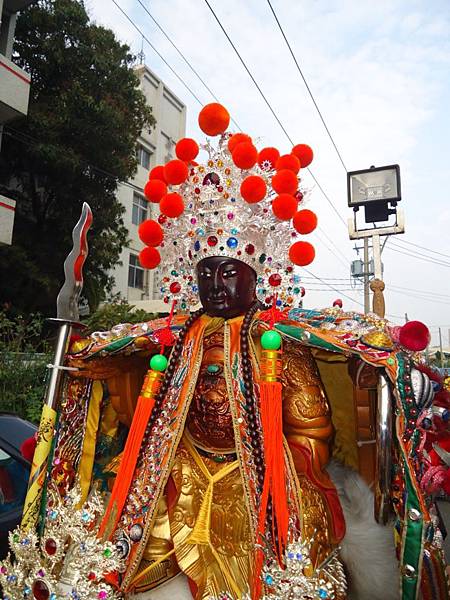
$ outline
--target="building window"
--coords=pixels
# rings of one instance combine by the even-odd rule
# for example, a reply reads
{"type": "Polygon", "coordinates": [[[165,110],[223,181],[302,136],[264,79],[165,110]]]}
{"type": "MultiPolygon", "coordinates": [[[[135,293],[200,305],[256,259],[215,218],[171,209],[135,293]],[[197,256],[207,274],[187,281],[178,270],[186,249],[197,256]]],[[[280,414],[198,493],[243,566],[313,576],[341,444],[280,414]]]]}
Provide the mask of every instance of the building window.
{"type": "Polygon", "coordinates": [[[147,219],[148,202],[146,201],[144,197],[134,192],[133,198],[132,215],[132,223],[135,225],[139,225],[147,219]]]}
{"type": "Polygon", "coordinates": [[[143,289],[144,283],[144,270],[139,263],[139,260],[137,255],[130,253],[129,260],[128,282],[128,286],[134,288],[143,289]]]}
{"type": "Polygon", "coordinates": [[[148,149],[143,147],[142,145],[138,144],[137,151],[137,155],[138,163],[143,167],[148,170],[150,167],[150,162],[152,153],[148,149]]]}

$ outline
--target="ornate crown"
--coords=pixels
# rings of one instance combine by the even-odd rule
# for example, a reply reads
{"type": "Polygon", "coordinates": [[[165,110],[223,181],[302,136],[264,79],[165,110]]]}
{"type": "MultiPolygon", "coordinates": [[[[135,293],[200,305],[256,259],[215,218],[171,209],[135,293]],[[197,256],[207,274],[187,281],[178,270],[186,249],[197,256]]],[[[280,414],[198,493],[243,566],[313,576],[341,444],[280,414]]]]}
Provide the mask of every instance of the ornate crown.
{"type": "Polygon", "coordinates": [[[225,133],[229,123],[229,115],[221,105],[213,104],[204,107],[199,116],[200,127],[207,135],[220,136],[216,148],[209,141],[200,147],[208,154],[204,165],[194,162],[200,149],[195,140],[184,138],[176,144],[176,153],[178,158],[151,170],[145,193],[148,200],[159,204],[160,214],[157,221],[147,220],[139,227],[139,235],[147,247],[140,254],[141,264],[147,268],[157,268],[161,292],[167,303],[171,299],[181,300],[181,304],[195,305],[198,301],[195,267],[201,259],[212,256],[224,256],[241,260],[255,270],[258,278],[257,293],[260,300],[267,303],[276,291],[279,302],[290,306],[302,291],[292,265],[306,266],[315,258],[312,244],[299,239],[300,235],[309,233],[315,229],[317,222],[316,214],[306,209],[300,210],[308,193],[300,184],[298,173],[301,166],[306,167],[312,160],[312,150],[302,143],[294,147],[291,154],[281,156],[276,148],[265,148],[258,152],[249,135],[225,133]]]}

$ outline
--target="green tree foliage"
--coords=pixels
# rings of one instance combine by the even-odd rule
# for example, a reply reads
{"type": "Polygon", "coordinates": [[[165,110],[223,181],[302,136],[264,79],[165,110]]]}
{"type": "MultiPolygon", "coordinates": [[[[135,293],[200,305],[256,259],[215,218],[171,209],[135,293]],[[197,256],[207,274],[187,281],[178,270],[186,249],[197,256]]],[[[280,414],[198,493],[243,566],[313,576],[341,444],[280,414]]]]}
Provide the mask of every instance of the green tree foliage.
{"type": "Polygon", "coordinates": [[[80,215],[82,202],[87,201],[94,212],[94,223],[89,235],[89,259],[85,265],[85,295],[94,309],[112,283],[107,271],[119,260],[120,251],[127,241],[127,233],[122,220],[123,209],[114,196],[118,181],[128,179],[136,170],[136,140],[142,128],[154,126],[154,120],[138,87],[138,81],[132,69],[133,58],[127,46],[117,42],[113,32],[90,22],[82,2],[75,0],[41,0],[21,14],[16,27],[15,62],[31,74],[31,91],[28,118],[5,128],[0,167],[0,193],[17,200],[13,245],[0,248],[0,302],[11,302],[17,311],[37,311],[53,317],[56,297],[63,280],[63,261],[72,247],[71,232],[80,215]]]}
{"type": "Polygon", "coordinates": [[[139,323],[149,321],[158,318],[159,314],[149,313],[141,309],[136,309],[124,300],[118,299],[112,301],[104,304],[91,314],[85,322],[87,328],[87,332],[82,332],[83,335],[97,331],[108,331],[115,325],[122,323],[139,323]]]}
{"type": "Polygon", "coordinates": [[[26,318],[20,317],[13,318],[4,311],[0,311],[0,412],[12,412],[37,424],[40,419],[45,390],[47,371],[47,365],[51,360],[51,351],[50,344],[43,339],[44,320],[38,315],[31,315],[26,318]]]}

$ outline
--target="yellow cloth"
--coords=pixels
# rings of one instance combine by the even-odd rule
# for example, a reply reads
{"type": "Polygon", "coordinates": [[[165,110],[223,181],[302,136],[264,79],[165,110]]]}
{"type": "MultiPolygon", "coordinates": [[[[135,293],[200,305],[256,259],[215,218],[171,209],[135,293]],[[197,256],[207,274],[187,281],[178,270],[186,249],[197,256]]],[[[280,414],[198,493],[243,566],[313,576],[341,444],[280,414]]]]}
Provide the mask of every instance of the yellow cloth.
{"type": "Polygon", "coordinates": [[[103,395],[103,387],[101,381],[94,381],[93,383],[86,424],[86,427],[78,473],[82,496],[80,502],[80,506],[84,503],[88,495],[91,483],[92,473],[94,462],[98,427],[100,415],[100,407],[103,395]]]}

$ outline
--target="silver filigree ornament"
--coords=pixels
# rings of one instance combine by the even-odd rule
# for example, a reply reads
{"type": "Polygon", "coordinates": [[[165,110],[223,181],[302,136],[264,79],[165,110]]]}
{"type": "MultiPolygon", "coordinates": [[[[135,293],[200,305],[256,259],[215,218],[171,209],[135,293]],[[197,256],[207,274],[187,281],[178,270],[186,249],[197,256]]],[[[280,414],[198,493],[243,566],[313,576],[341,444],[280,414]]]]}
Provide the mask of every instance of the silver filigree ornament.
{"type": "Polygon", "coordinates": [[[24,531],[19,527],[9,534],[10,552],[5,560],[0,563],[0,584],[3,590],[3,600],[21,600],[25,599],[48,600],[117,600],[122,597],[102,578],[105,574],[124,570],[124,565],[114,545],[108,541],[104,542],[97,537],[99,520],[104,511],[103,503],[100,495],[94,491],[80,509],[81,494],[79,486],[75,486],[62,500],[56,488],[49,488],[50,498],[46,515],[44,533],[40,538],[33,532],[24,531]]]}
{"type": "MultiPolygon", "coordinates": [[[[174,299],[180,302],[181,308],[193,307],[199,303],[195,265],[202,259],[211,256],[224,256],[240,260],[253,268],[258,276],[257,294],[261,302],[275,292],[285,305],[292,304],[300,291],[294,281],[294,268],[289,259],[289,248],[299,237],[290,221],[279,220],[273,213],[271,204],[276,195],[271,186],[272,177],[276,171],[272,169],[262,168],[257,164],[249,170],[242,170],[235,165],[227,146],[229,135],[224,133],[220,138],[217,148],[213,147],[210,142],[200,147],[209,155],[204,164],[191,166],[187,181],[177,186],[171,186],[171,191],[177,191],[183,198],[185,208],[182,215],[173,219],[160,215],[159,221],[164,231],[164,240],[161,246],[161,266],[156,273],[162,295],[167,302],[174,299]],[[252,175],[260,176],[266,183],[267,193],[264,199],[251,205],[242,198],[240,188],[243,180],[252,175]],[[269,282],[270,275],[276,275],[279,282],[274,288],[269,282]]],[[[300,181],[299,209],[303,207],[310,191],[304,188],[300,181]]]]}
{"type": "Polygon", "coordinates": [[[339,548],[335,550],[315,569],[310,557],[310,550],[313,543],[313,539],[289,544],[285,553],[285,569],[281,568],[275,556],[271,557],[264,567],[262,573],[263,582],[269,588],[270,592],[264,596],[264,600],[333,600],[346,595],[346,580],[342,565],[338,557],[339,548]]]}

